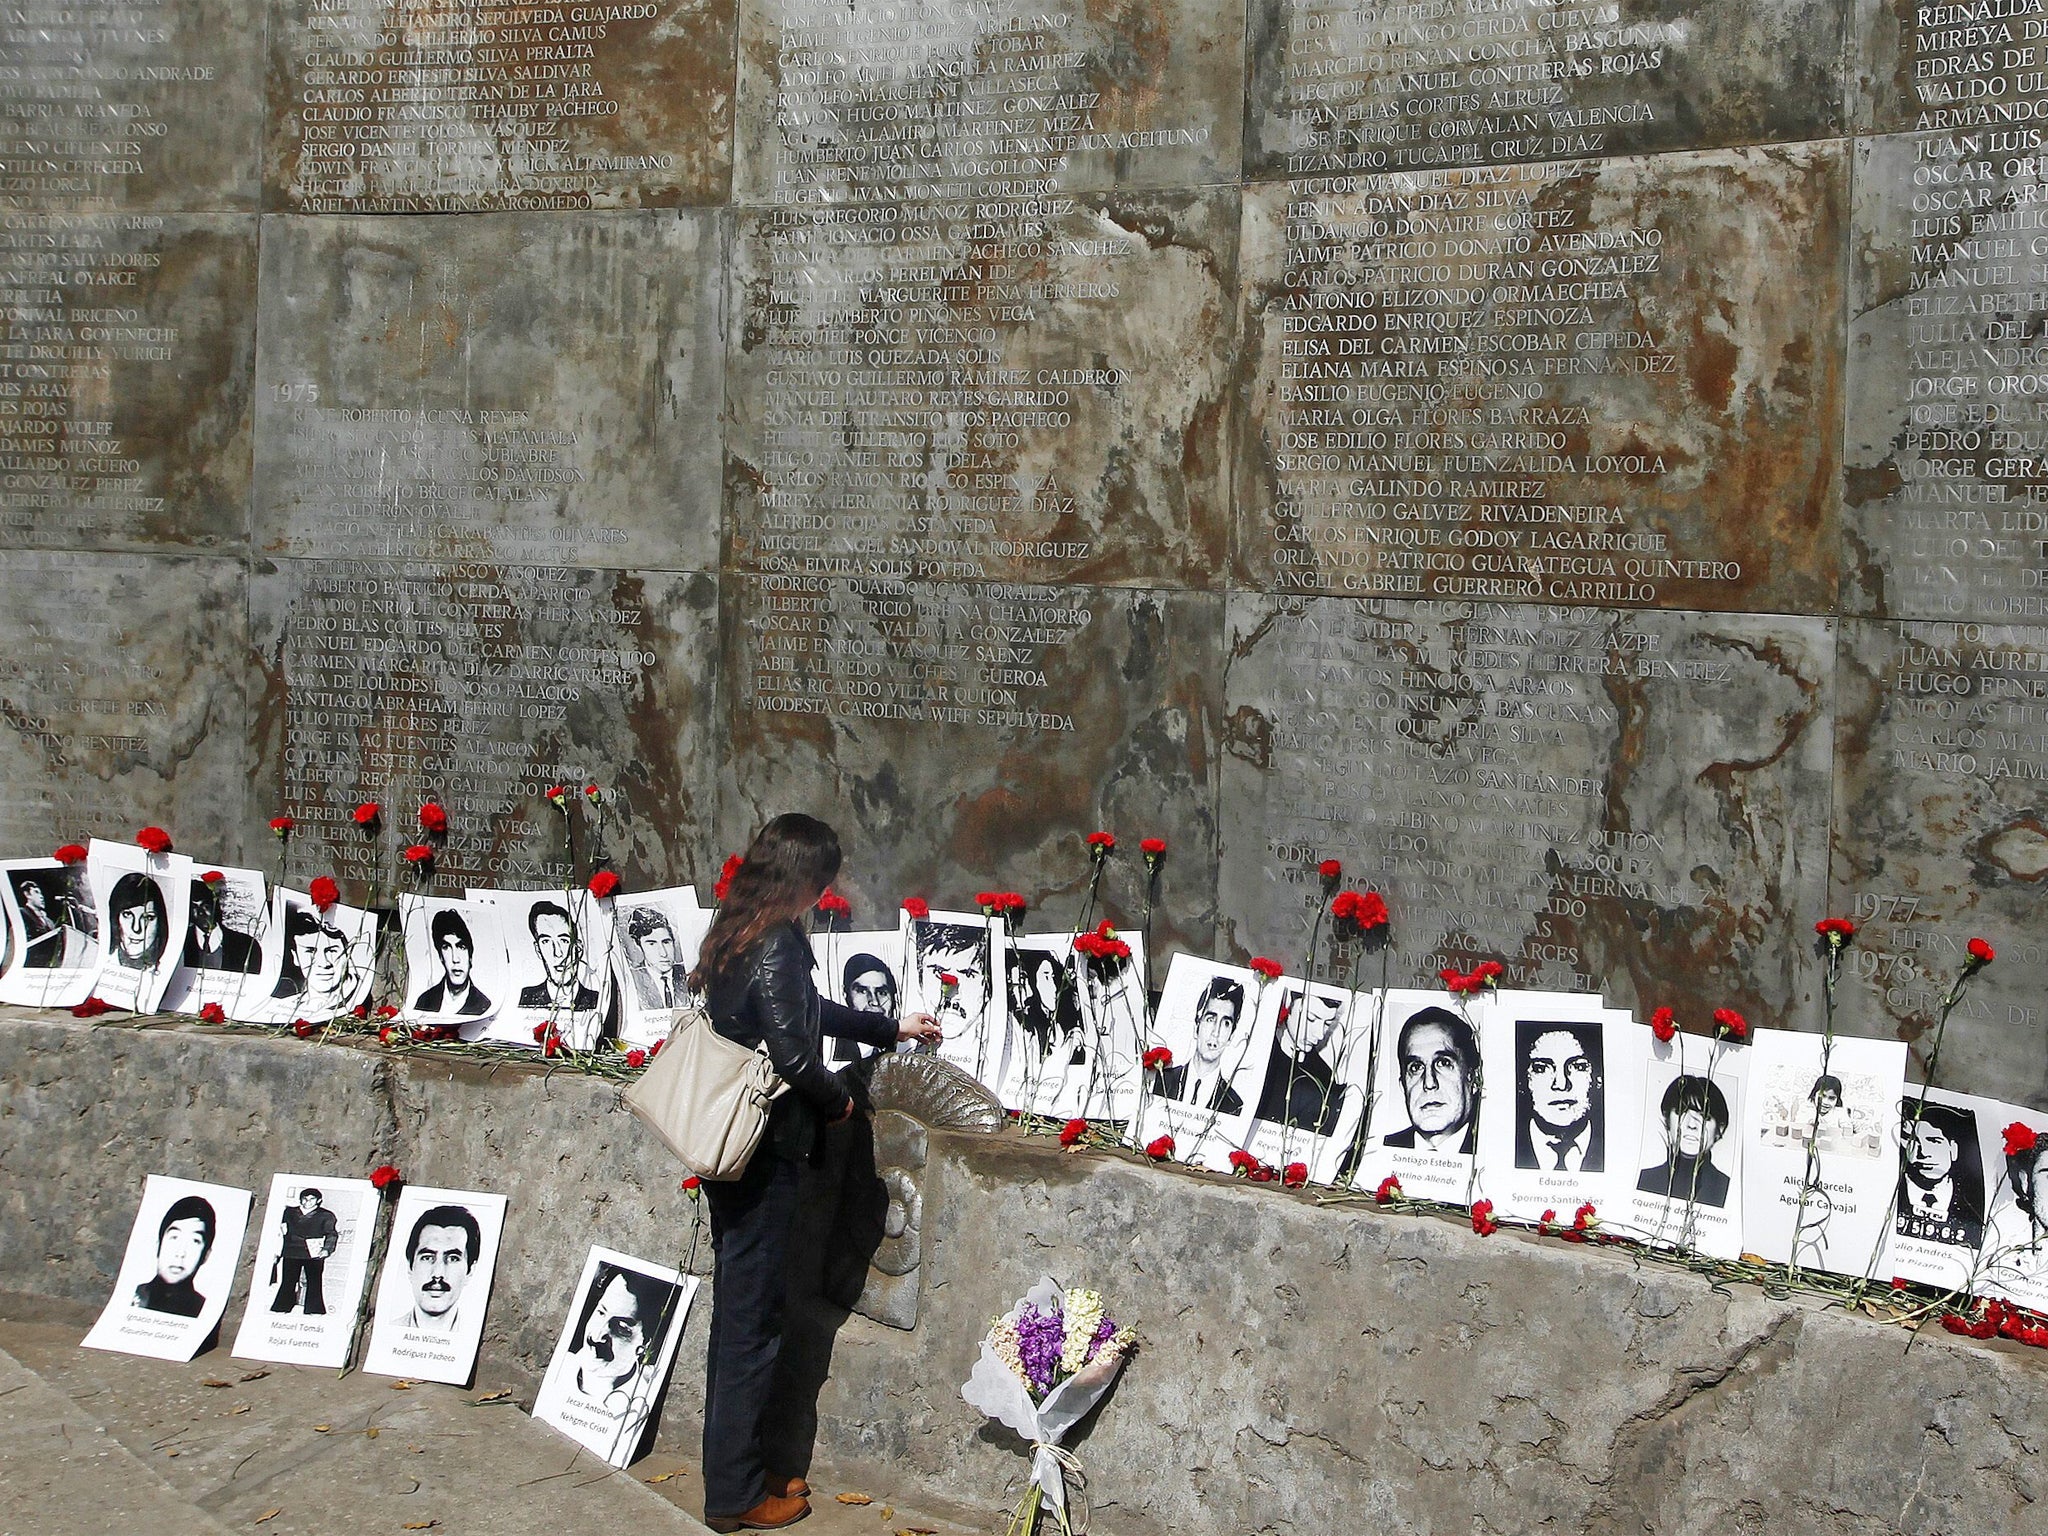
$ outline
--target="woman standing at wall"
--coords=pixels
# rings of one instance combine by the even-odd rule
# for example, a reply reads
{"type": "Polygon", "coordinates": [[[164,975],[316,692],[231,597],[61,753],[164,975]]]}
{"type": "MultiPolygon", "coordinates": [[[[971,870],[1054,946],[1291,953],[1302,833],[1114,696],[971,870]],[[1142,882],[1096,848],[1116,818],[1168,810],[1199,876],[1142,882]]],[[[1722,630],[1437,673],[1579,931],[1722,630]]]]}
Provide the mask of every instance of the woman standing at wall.
{"type": "Polygon", "coordinates": [[[813,956],[801,922],[838,874],[842,855],[835,831],[814,817],[792,813],[774,818],[759,833],[736,872],[704,942],[691,983],[706,994],[709,1017],[720,1034],[744,1046],[763,1045],[789,1090],[773,1104],[762,1145],[739,1180],[703,1184],[710,1210],[714,1258],[703,1455],[706,1521],[715,1532],[779,1529],[808,1515],[807,1486],[799,1477],[769,1474],[759,1435],[780,1348],[789,1241],[797,1206],[799,1167],[817,1142],[821,1125],[847,1120],[855,1106],[844,1084],[821,1059],[821,1036],[858,1040],[887,1051],[900,1040],[936,1040],[939,1028],[924,1014],[898,1022],[820,999],[813,983],[813,956]]]}

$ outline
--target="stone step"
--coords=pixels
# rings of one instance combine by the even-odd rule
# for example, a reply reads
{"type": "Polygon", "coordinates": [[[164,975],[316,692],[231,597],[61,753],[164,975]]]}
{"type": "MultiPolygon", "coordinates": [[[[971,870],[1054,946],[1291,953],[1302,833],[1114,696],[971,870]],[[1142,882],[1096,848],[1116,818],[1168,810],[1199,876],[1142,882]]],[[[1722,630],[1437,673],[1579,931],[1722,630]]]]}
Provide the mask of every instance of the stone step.
{"type": "Polygon", "coordinates": [[[388,1378],[238,1361],[219,1346],[186,1365],[78,1349],[93,1312],[77,1305],[12,1295],[0,1297],[0,1348],[6,1351],[0,1401],[6,1465],[0,1497],[0,1535],[114,1530],[211,1536],[229,1529],[271,1536],[320,1536],[426,1528],[442,1536],[523,1536],[579,1530],[630,1530],[637,1536],[705,1536],[706,1527],[637,1476],[614,1470],[521,1411],[530,1383],[484,1371],[468,1390],[423,1383],[399,1391],[388,1378]]]}

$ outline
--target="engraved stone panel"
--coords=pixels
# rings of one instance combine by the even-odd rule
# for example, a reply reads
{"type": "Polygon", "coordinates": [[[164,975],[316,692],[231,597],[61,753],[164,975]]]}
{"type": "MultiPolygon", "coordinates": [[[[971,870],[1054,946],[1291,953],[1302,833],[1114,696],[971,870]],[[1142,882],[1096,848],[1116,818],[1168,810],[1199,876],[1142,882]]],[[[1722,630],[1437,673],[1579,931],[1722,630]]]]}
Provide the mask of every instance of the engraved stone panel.
{"type": "Polygon", "coordinates": [[[1839,145],[1799,146],[1298,182],[1247,190],[1242,327],[1251,395],[1239,465],[1240,567],[1264,590],[1686,608],[1829,612],[1834,606],[1844,165],[1839,145]]]}
{"type": "Polygon", "coordinates": [[[529,886],[569,879],[564,816],[544,799],[548,786],[598,783],[616,797],[602,819],[571,799],[579,867],[599,848],[610,855],[630,889],[702,877],[710,810],[716,585],[710,575],[333,559],[284,561],[260,568],[252,589],[252,630],[269,676],[262,714],[255,829],[280,810],[294,816],[293,867],[312,873],[329,871],[390,896],[402,847],[417,837],[413,814],[423,799],[438,799],[450,812],[452,828],[435,866],[443,893],[470,884],[529,886]],[[386,807],[381,835],[366,838],[352,822],[353,808],[368,798],[386,807]]]}
{"type": "Polygon", "coordinates": [[[1711,998],[1777,1027],[1809,1021],[1812,923],[1826,898],[1831,621],[1809,618],[1245,595],[1231,598],[1222,788],[1222,925],[1235,951],[1299,957],[1319,898],[1318,860],[1341,858],[1348,882],[1382,890],[1394,913],[1394,981],[1434,984],[1438,967],[1501,958],[1509,985],[1604,990],[1614,1004],[1641,1008],[1711,998]]]}
{"type": "Polygon", "coordinates": [[[622,569],[708,569],[716,563],[721,280],[718,214],[651,212],[449,219],[267,219],[265,226],[256,441],[255,546],[264,553],[414,560],[435,558],[622,569]]]}
{"type": "Polygon", "coordinates": [[[254,215],[16,214],[0,218],[0,297],[6,341],[0,345],[0,530],[11,547],[126,549],[175,546],[209,549],[243,545],[246,540],[256,308],[257,229],[254,215]]]}
{"type": "Polygon", "coordinates": [[[1086,189],[1188,186],[1235,181],[1239,175],[1244,13],[1242,0],[1144,0],[1081,10],[938,0],[741,0],[735,201],[786,204],[1029,197],[1086,189]]]}
{"type": "Polygon", "coordinates": [[[1412,170],[1821,138],[1841,132],[1843,11],[1826,0],[1599,0],[1562,6],[1550,0],[1362,0],[1252,0],[1251,84],[1245,127],[1247,176],[1255,178],[1412,170]]]}
{"type": "Polygon", "coordinates": [[[1832,908],[1860,922],[1840,992],[1843,1027],[1911,1042],[1923,1076],[1943,996],[1962,968],[1969,938],[1981,935],[1995,947],[1998,959],[1971,982],[1942,1043],[1937,1081],[1966,1090],[2048,1107],[2048,1058],[2041,1045],[2048,988],[2048,628],[1967,623],[1848,621],[1841,643],[1835,797],[1848,812],[1835,818],[1832,908]]]}
{"type": "Polygon", "coordinates": [[[308,213],[545,210],[703,205],[726,201],[730,181],[734,0],[453,0],[428,6],[385,0],[282,0],[272,13],[269,73],[270,132],[264,159],[268,207],[308,213]]]}
{"type": "MultiPolygon", "coordinates": [[[[2022,125],[1969,127],[1858,140],[1845,491],[1844,606],[1852,611],[1900,617],[2038,621],[2048,616],[2048,217],[2048,164],[2039,151],[2041,129],[2022,125]]],[[[2034,105],[2048,104],[2037,70],[2034,105]]]]}
{"type": "Polygon", "coordinates": [[[1125,838],[1103,881],[1104,915],[1134,927],[1144,916],[1144,879],[1136,841],[1147,835],[1167,838],[1153,942],[1207,952],[1212,939],[1215,867],[1213,742],[1221,598],[1202,594],[785,576],[728,577],[724,649],[728,756],[722,767],[722,846],[737,850],[770,814],[802,808],[836,823],[850,853],[840,884],[862,912],[885,921],[906,894],[950,900],[983,888],[1015,889],[1031,900],[1033,921],[1051,929],[1080,918],[1088,877],[1087,832],[1113,827],[1125,838]]]}
{"type": "Polygon", "coordinates": [[[1858,134],[1909,130],[2019,130],[2048,121],[2048,83],[2042,76],[2048,16],[2034,0],[1856,0],[1854,9],[1852,122],[1858,134]]]}
{"type": "Polygon", "coordinates": [[[261,54],[266,8],[259,0],[106,0],[100,4],[11,6],[0,28],[0,209],[253,211],[257,204],[261,122],[261,54]]]}
{"type": "Polygon", "coordinates": [[[1198,193],[1116,193],[740,213],[733,289],[732,434],[728,470],[732,565],[758,571],[892,578],[1219,585],[1228,545],[1228,427],[1235,325],[1237,195],[1222,189],[1198,193]]]}
{"type": "Polygon", "coordinates": [[[94,835],[127,840],[144,824],[161,824],[194,855],[228,861],[240,857],[248,753],[248,702],[242,689],[255,670],[247,639],[245,572],[239,562],[218,558],[9,551],[0,555],[0,650],[7,658],[0,672],[0,779],[9,789],[0,803],[0,839],[23,855],[94,835]]]}

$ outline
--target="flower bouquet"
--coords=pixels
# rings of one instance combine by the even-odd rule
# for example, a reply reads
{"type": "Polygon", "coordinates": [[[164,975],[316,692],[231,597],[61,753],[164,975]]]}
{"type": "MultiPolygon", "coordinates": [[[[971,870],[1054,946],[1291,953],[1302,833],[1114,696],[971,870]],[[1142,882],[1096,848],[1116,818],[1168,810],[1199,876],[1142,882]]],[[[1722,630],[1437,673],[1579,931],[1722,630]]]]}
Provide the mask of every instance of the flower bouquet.
{"type": "Polygon", "coordinates": [[[1080,1464],[1058,1446],[1061,1439],[1107,1392],[1135,1344],[1135,1334],[1105,1316],[1100,1294],[1083,1289],[1063,1289],[1049,1277],[1041,1279],[1010,1311],[991,1325],[962,1394],[968,1404],[1019,1433],[1030,1445],[1033,1455],[1030,1487],[1008,1526],[1008,1536],[1034,1536],[1041,1512],[1049,1512],[1057,1530],[1067,1536],[1074,1530],[1067,1509],[1066,1474],[1071,1468],[1079,1482],[1080,1464]]]}

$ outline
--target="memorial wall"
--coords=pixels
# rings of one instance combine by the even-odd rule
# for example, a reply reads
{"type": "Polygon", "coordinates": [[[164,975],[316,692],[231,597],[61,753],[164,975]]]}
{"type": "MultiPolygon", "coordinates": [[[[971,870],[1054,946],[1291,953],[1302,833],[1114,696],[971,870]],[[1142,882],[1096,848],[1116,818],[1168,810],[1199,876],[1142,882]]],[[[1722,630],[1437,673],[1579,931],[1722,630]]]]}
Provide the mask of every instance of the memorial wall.
{"type": "MultiPolygon", "coordinates": [[[[0,24],[1,825],[11,854],[158,821],[201,857],[274,863],[268,818],[294,815],[293,868],[389,890],[412,803],[450,807],[442,884],[547,885],[568,867],[548,784],[596,781],[619,793],[602,839],[630,886],[708,881],[766,813],[803,807],[842,827],[858,923],[883,922],[900,897],[1019,889],[1048,928],[1079,916],[1093,828],[1166,837],[1153,947],[1301,961],[1327,857],[1393,904],[1397,983],[1492,956],[1511,985],[1601,989],[1618,1005],[1735,1006],[1765,1025],[1819,1026],[1818,917],[1855,917],[1845,1027],[1922,1044],[1969,936],[1999,949],[1952,1025],[1941,1074],[1951,1085],[2048,1106],[2048,50],[2048,0],[1129,0],[1065,9],[983,0],[115,0],[10,9],[0,24]],[[398,811],[367,837],[349,814],[366,797],[398,811]]],[[[1135,853],[1106,871],[1109,914],[1136,926],[1149,904],[1135,853]]]]}

